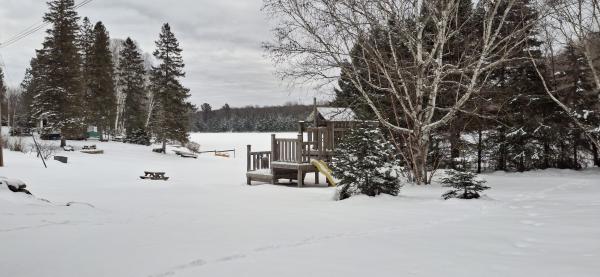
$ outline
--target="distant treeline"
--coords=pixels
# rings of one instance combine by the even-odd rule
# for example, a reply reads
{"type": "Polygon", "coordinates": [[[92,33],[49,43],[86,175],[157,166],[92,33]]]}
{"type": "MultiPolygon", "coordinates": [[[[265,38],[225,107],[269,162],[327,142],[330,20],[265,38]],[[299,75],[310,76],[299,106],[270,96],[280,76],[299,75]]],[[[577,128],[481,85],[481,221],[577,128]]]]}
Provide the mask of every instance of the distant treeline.
{"type": "Polygon", "coordinates": [[[212,110],[211,106],[205,103],[201,106],[199,111],[195,113],[192,119],[192,123],[191,130],[197,132],[273,132],[294,131],[298,129],[297,121],[306,119],[312,110],[312,106],[295,104],[287,104],[282,106],[260,107],[255,107],[251,106],[239,108],[232,108],[227,104],[217,110],[212,110]]]}

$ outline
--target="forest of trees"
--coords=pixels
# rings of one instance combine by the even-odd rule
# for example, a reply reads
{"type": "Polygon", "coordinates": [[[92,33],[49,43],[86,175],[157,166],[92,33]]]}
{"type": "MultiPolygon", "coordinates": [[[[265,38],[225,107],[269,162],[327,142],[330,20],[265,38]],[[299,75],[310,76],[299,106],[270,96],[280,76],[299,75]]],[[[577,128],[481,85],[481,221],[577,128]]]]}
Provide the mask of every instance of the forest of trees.
{"type": "Polygon", "coordinates": [[[203,132],[275,132],[298,131],[298,121],[305,120],[312,111],[312,106],[296,104],[288,104],[281,106],[232,108],[227,104],[223,105],[220,109],[215,110],[207,103],[200,105],[200,110],[194,113],[192,131],[203,132]]]}
{"type": "Polygon", "coordinates": [[[429,183],[431,172],[438,168],[466,167],[478,171],[486,169],[520,171],[549,167],[578,169],[592,164],[599,165],[598,152],[600,129],[600,28],[598,1],[568,0],[543,3],[527,0],[479,1],[464,0],[450,1],[370,1],[366,0],[330,2],[325,0],[276,0],[266,1],[265,10],[276,18],[275,39],[265,47],[279,64],[279,72],[287,79],[325,83],[332,82],[332,68],[340,69],[334,105],[352,107],[364,119],[376,119],[387,132],[387,136],[396,146],[409,175],[417,183],[429,183]]]}
{"type": "Polygon", "coordinates": [[[35,127],[41,121],[45,122],[43,132],[60,132],[63,147],[66,139],[85,139],[89,126],[96,127],[101,139],[107,134],[124,134],[132,141],[141,141],[131,136],[155,137],[156,141],[164,144],[168,141],[186,142],[190,124],[190,116],[196,108],[187,101],[190,91],[179,82],[185,75],[181,48],[169,24],[163,24],[153,55],[143,53],[131,37],[124,40],[110,38],[108,30],[100,20],[93,25],[87,16],[80,20],[73,0],[53,0],[48,3],[48,11],[42,19],[51,26],[47,31],[42,45],[31,62],[20,88],[10,88],[9,97],[0,102],[10,110],[4,123],[16,127],[35,127]]]}

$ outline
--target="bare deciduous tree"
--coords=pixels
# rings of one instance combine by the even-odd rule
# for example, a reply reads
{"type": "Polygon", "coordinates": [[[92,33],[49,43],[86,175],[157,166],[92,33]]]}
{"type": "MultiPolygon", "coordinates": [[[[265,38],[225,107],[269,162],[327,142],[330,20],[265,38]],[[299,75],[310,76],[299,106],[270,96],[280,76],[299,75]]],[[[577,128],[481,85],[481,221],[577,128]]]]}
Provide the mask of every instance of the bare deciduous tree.
{"type": "Polygon", "coordinates": [[[436,1],[432,0],[352,0],[342,1],[320,0],[264,0],[264,10],[273,17],[276,26],[274,30],[275,40],[264,46],[280,67],[283,77],[299,80],[319,80],[325,82],[337,80],[340,68],[360,93],[360,97],[373,111],[381,125],[403,139],[400,148],[414,180],[418,184],[428,183],[427,170],[427,157],[432,132],[445,126],[466,108],[466,103],[480,91],[492,71],[499,66],[511,60],[514,52],[525,44],[532,26],[528,23],[520,24],[511,21],[510,35],[506,35],[509,13],[520,2],[516,0],[488,1],[479,1],[477,11],[469,14],[467,20],[460,19],[461,1],[457,0],[436,1]],[[449,43],[466,32],[468,37],[461,42],[462,46],[452,50],[455,58],[448,59],[449,43]],[[468,30],[468,22],[475,22],[473,30],[468,30]],[[374,96],[373,89],[381,93],[374,96]]]}

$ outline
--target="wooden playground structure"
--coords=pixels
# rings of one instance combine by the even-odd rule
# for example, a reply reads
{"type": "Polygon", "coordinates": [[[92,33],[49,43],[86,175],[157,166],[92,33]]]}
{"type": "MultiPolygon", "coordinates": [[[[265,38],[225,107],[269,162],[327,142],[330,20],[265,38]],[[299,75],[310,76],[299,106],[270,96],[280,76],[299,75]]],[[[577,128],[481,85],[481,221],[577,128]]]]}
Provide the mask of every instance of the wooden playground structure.
{"type": "Polygon", "coordinates": [[[324,174],[327,178],[329,185],[333,185],[330,170],[326,169],[326,164],[330,163],[336,146],[346,133],[359,122],[351,109],[345,108],[317,107],[315,100],[313,111],[306,121],[299,121],[299,132],[295,138],[278,138],[275,134],[271,134],[271,151],[263,151],[253,152],[251,145],[247,145],[247,184],[251,185],[252,181],[267,182],[276,185],[281,179],[296,180],[299,188],[304,186],[304,180],[307,173],[315,173],[315,183],[319,185],[319,173],[324,174]]]}

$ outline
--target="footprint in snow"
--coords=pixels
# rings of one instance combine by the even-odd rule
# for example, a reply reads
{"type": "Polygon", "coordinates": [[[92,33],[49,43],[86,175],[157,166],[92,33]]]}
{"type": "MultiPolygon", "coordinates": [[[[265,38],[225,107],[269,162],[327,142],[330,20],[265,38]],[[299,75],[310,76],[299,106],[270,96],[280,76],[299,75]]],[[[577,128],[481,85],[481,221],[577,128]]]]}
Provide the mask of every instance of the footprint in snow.
{"type": "Polygon", "coordinates": [[[180,270],[182,270],[193,267],[202,266],[206,264],[206,262],[205,261],[201,259],[197,259],[188,263],[171,268],[171,270],[148,276],[151,277],[164,277],[171,276],[175,275],[175,271],[180,270]]]}
{"type": "Polygon", "coordinates": [[[235,260],[242,259],[246,257],[246,255],[240,254],[236,255],[233,255],[220,258],[215,261],[220,262],[226,262],[235,260]]]}
{"type": "Polygon", "coordinates": [[[176,269],[184,269],[192,267],[201,266],[206,264],[206,262],[205,261],[201,259],[197,259],[197,260],[192,261],[186,264],[175,267],[173,268],[176,269]]]}

